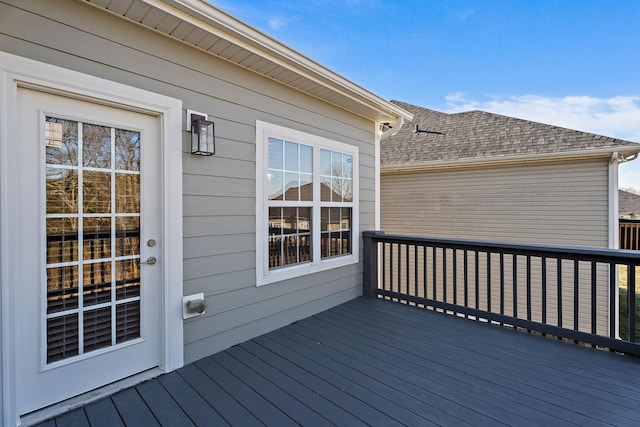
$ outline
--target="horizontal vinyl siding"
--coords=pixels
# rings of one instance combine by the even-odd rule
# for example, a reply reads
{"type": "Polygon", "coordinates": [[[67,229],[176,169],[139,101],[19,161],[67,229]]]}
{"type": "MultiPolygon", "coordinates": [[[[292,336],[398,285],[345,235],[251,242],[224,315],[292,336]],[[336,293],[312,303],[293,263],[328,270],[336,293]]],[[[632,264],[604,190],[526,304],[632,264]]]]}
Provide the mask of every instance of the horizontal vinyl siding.
{"type": "MultiPolygon", "coordinates": [[[[381,229],[386,232],[436,237],[579,246],[608,247],[608,164],[606,160],[585,161],[403,174],[383,174],[381,178],[381,229]]],[[[573,263],[563,262],[562,319],[557,316],[556,261],[548,260],[547,322],[573,328],[573,263]]],[[[590,265],[579,263],[579,329],[590,333],[590,306],[591,288],[590,265]]],[[[608,270],[600,266],[597,272],[597,333],[608,334],[608,270]]],[[[542,315],[540,260],[532,259],[532,320],[541,321],[542,315]]],[[[410,267],[408,281],[405,265],[397,265],[397,254],[391,275],[387,269],[386,282],[415,289],[414,266],[410,267]]],[[[522,318],[526,313],[526,288],[525,257],[517,257],[518,272],[517,315],[522,318]]],[[[505,257],[505,314],[512,315],[514,310],[512,257],[505,257]]],[[[485,254],[479,254],[479,309],[487,310],[487,262],[485,254]]],[[[491,259],[491,311],[499,313],[500,301],[498,295],[498,254],[491,259]]],[[[475,267],[473,253],[469,253],[468,278],[468,304],[475,308],[475,267]]],[[[462,263],[464,252],[457,251],[457,303],[462,305],[464,276],[462,263]]],[[[450,249],[447,255],[447,302],[454,302],[452,254],[450,249]]],[[[432,250],[427,253],[427,297],[433,297],[432,250]]],[[[423,253],[418,251],[418,292],[424,295],[422,275],[423,253]]],[[[443,297],[440,287],[443,279],[441,271],[436,275],[437,299],[443,297]]],[[[438,250],[437,265],[441,269],[442,255],[438,250]]],[[[409,257],[412,262],[415,255],[411,252],[409,257]]]]}
{"type": "Polygon", "coordinates": [[[439,237],[460,238],[514,242],[608,247],[608,163],[602,159],[593,161],[540,164],[478,169],[466,169],[421,173],[383,174],[381,178],[381,227],[383,231],[439,237]]]}
{"type": "Polygon", "coordinates": [[[364,230],[374,228],[374,123],[234,65],[74,0],[28,1],[0,1],[0,50],[181,99],[184,108],[206,113],[215,121],[216,155],[204,158],[189,155],[190,133],[183,131],[184,293],[204,292],[208,308],[204,315],[185,321],[185,362],[189,362],[353,298],[361,293],[362,266],[356,265],[257,288],[255,284],[255,173],[256,149],[255,121],[261,120],[357,146],[360,151],[360,228],[364,230]]]}

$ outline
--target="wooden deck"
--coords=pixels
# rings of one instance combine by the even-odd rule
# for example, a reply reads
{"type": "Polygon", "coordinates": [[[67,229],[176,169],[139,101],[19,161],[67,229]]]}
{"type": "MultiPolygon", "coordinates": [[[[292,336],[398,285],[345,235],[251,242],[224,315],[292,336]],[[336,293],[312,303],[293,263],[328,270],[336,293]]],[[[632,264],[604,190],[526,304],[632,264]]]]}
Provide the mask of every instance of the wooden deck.
{"type": "Polygon", "coordinates": [[[237,426],[396,425],[422,426],[433,425],[517,425],[640,426],[640,359],[610,353],[380,300],[361,298],[196,362],[178,370],[45,422],[40,426],[204,426],[233,425],[237,426]]]}

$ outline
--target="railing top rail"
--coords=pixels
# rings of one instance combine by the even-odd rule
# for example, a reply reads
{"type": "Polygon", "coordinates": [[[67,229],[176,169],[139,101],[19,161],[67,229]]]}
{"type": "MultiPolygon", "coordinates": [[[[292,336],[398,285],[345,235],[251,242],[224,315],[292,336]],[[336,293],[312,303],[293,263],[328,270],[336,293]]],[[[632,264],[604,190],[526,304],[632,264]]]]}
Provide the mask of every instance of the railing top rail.
{"type": "Polygon", "coordinates": [[[619,221],[619,223],[624,224],[640,224],[640,219],[628,219],[620,218],[619,221]]]}
{"type": "Polygon", "coordinates": [[[494,241],[434,238],[430,237],[394,234],[388,234],[382,231],[370,230],[362,232],[364,237],[379,241],[414,244],[429,246],[472,250],[482,252],[493,252],[523,255],[540,256],[550,258],[576,259],[583,260],[640,265],[640,251],[588,247],[515,243],[498,242],[494,241]]]}

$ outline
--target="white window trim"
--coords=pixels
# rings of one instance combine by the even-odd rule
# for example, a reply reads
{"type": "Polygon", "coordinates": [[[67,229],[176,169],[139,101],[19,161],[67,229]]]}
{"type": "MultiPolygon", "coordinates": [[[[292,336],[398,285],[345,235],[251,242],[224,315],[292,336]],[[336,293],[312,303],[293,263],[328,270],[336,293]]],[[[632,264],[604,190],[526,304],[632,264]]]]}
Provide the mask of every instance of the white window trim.
{"type": "MultiPolygon", "coordinates": [[[[256,285],[260,286],[327,270],[358,263],[359,258],[359,147],[281,126],[261,121],[256,121],[256,285]],[[312,252],[315,258],[312,262],[300,264],[269,270],[268,263],[268,209],[265,194],[266,166],[265,162],[268,158],[268,141],[269,137],[307,145],[314,147],[314,180],[319,169],[319,158],[316,154],[315,148],[322,148],[333,151],[345,153],[353,156],[353,199],[351,233],[351,254],[320,259],[320,221],[312,219],[312,252]]],[[[319,206],[319,186],[314,182],[314,206],[319,206]]]]}
{"type": "Polygon", "coordinates": [[[2,238],[0,245],[0,273],[2,350],[2,418],[0,424],[15,425],[20,421],[17,406],[17,338],[15,334],[17,319],[14,301],[17,291],[16,263],[13,248],[18,237],[12,227],[19,220],[15,201],[20,196],[14,177],[18,166],[15,143],[18,134],[17,123],[18,87],[29,87],[51,93],[58,93],[107,105],[155,114],[159,117],[163,174],[161,196],[163,200],[162,224],[165,241],[163,247],[163,276],[162,293],[164,298],[163,317],[163,343],[160,371],[168,372],[183,366],[183,338],[182,304],[183,284],[182,207],[182,101],[177,99],[0,51],[0,231],[2,238]]]}

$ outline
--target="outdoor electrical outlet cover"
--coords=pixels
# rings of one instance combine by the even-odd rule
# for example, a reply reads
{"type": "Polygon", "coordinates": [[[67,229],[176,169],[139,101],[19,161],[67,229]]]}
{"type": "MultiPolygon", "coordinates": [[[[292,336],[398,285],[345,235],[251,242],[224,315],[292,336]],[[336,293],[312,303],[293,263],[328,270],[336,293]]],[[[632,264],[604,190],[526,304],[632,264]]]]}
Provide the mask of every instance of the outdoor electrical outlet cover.
{"type": "Polygon", "coordinates": [[[202,313],[188,313],[187,310],[187,303],[190,301],[196,301],[200,300],[204,303],[205,299],[204,298],[204,293],[198,293],[200,294],[195,294],[183,297],[182,305],[183,309],[183,319],[186,319],[198,316],[202,314],[206,311],[202,311],[202,313]]]}

